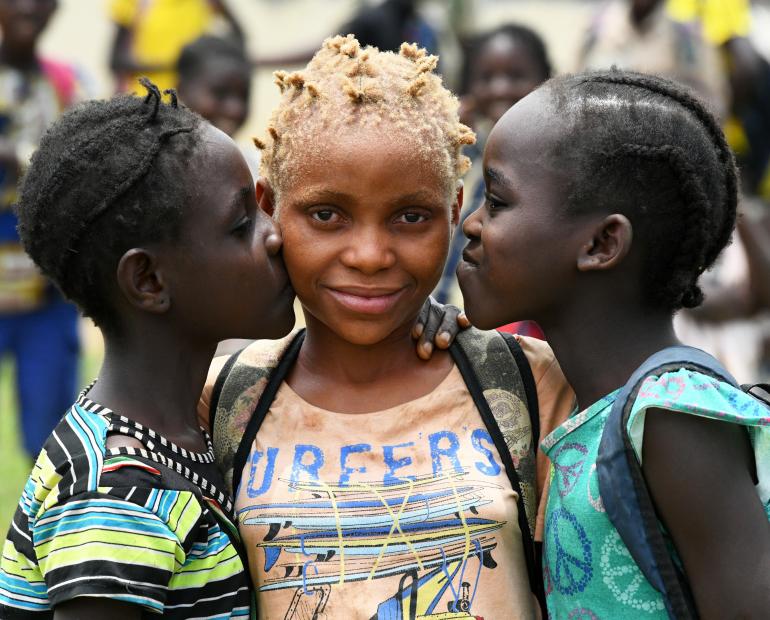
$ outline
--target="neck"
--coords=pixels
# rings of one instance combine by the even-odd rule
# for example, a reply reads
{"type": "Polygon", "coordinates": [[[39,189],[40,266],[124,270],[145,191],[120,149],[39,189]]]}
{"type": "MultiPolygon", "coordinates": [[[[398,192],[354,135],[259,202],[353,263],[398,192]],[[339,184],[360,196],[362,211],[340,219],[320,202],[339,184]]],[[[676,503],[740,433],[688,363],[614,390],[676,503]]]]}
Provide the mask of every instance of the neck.
{"type": "Polygon", "coordinates": [[[38,61],[34,47],[16,47],[5,45],[0,45],[0,63],[22,71],[26,71],[39,68],[38,61]]]}
{"type": "Polygon", "coordinates": [[[380,342],[370,345],[358,345],[343,339],[311,315],[306,313],[307,332],[297,364],[312,372],[317,378],[317,382],[329,385],[370,385],[389,377],[398,376],[403,377],[406,368],[425,366],[415,353],[415,344],[410,335],[412,323],[404,325],[380,342]]]}
{"type": "Polygon", "coordinates": [[[593,302],[581,308],[572,308],[564,313],[552,325],[545,321],[541,325],[565,376],[575,392],[581,409],[586,408],[603,396],[624,385],[636,368],[652,354],[666,347],[678,344],[670,314],[666,312],[646,313],[636,308],[625,308],[618,306],[605,307],[593,302]]]}
{"type": "Polygon", "coordinates": [[[199,451],[202,441],[197,418],[197,405],[216,346],[195,345],[177,336],[168,334],[168,329],[159,325],[159,329],[145,329],[120,338],[105,335],[105,358],[96,384],[89,394],[89,398],[135,421],[147,426],[184,447],[199,451]]]}

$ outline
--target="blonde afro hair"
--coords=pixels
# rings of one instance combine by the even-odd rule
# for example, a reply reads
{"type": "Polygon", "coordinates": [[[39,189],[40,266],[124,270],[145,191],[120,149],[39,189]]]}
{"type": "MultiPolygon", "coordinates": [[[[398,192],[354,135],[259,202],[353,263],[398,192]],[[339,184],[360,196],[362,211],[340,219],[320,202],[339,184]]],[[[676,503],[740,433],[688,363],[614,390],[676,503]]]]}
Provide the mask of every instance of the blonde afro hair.
{"type": "Polygon", "coordinates": [[[401,143],[406,142],[443,174],[452,188],[470,166],[469,158],[461,154],[461,146],[475,143],[476,137],[472,130],[458,121],[458,99],[444,87],[440,77],[434,73],[439,59],[413,44],[403,43],[398,54],[371,47],[362,48],[353,35],[328,38],[303,71],[288,73],[284,71],[275,72],[275,81],[282,93],[281,101],[270,117],[266,138],[253,140],[262,153],[260,172],[277,192],[291,175],[292,164],[318,146],[324,135],[332,135],[348,127],[382,128],[401,143]]]}

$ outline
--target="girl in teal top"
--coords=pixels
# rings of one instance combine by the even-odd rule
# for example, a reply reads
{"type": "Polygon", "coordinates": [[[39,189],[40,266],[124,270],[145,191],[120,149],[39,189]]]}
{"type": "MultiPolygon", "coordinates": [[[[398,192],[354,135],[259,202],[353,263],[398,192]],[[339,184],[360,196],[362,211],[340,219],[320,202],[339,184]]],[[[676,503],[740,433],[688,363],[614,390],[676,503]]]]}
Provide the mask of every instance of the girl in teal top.
{"type": "MultiPolygon", "coordinates": [[[[546,517],[543,565],[549,616],[574,620],[668,617],[662,595],[649,583],[607,517],[597,479],[596,462],[600,439],[615,396],[637,367],[654,352],[677,344],[671,316],[682,307],[696,307],[704,300],[696,282],[729,241],[735,224],[738,193],[735,165],[717,121],[691,92],[660,78],[615,70],[556,78],[511,108],[492,131],[484,154],[485,205],[465,222],[464,231],[470,240],[457,271],[469,318],[481,329],[528,318],[540,323],[578,399],[576,413],[546,439],[542,446],[553,462],[546,517]]],[[[682,568],[699,616],[706,618],[766,618],[770,600],[770,410],[732,386],[697,372],[681,369],[645,379],[626,427],[674,561],[682,568]]]]}

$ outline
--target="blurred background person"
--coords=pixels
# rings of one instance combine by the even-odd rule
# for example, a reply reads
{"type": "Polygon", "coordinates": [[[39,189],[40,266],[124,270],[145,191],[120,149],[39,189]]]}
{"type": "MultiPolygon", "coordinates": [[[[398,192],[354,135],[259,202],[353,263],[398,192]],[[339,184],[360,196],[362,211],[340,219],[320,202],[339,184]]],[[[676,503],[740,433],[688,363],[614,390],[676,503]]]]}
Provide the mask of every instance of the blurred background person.
{"type": "Polygon", "coordinates": [[[611,0],[598,10],[588,28],[583,47],[579,55],[578,70],[603,69],[615,66],[619,68],[639,71],[664,76],[688,85],[701,95],[720,118],[724,118],[727,109],[728,87],[721,62],[713,47],[704,41],[697,26],[676,21],[666,11],[665,0],[611,0]]]}
{"type": "Polygon", "coordinates": [[[342,34],[353,34],[363,46],[371,45],[383,51],[397,51],[403,41],[414,42],[432,54],[438,54],[438,35],[418,11],[419,0],[383,0],[379,3],[371,6],[365,5],[345,24],[338,30],[342,34]]]}
{"type": "Polygon", "coordinates": [[[722,56],[723,64],[728,76],[731,91],[730,114],[725,127],[727,138],[737,157],[742,177],[742,188],[745,193],[762,196],[766,200],[770,200],[770,67],[766,58],[761,55],[752,41],[752,10],[748,0],[669,0],[668,9],[674,18],[685,23],[697,25],[707,41],[718,49],[722,56]]]}
{"type": "MultiPolygon", "coordinates": [[[[251,77],[252,69],[243,46],[235,40],[205,35],[183,48],[177,64],[178,80],[177,92],[182,102],[233,139],[246,122],[251,103],[251,77]]],[[[259,151],[250,144],[242,150],[253,176],[257,179],[259,163],[259,151]]]]}
{"type": "Polygon", "coordinates": [[[72,66],[39,56],[37,48],[40,37],[57,7],[57,0],[0,0],[0,28],[2,35],[0,46],[0,356],[10,355],[16,367],[16,380],[24,451],[30,457],[35,457],[46,438],[75,396],[79,348],[77,312],[39,272],[23,250],[16,230],[17,220],[12,210],[18,181],[47,127],[65,108],[81,97],[81,81],[72,66]]]}
{"type": "Polygon", "coordinates": [[[202,35],[224,27],[231,36],[242,42],[243,34],[241,26],[224,0],[111,0],[109,10],[116,29],[110,56],[110,67],[115,77],[117,90],[134,90],[138,76],[146,76],[162,90],[177,87],[177,78],[175,68],[182,48],[202,35]]]}

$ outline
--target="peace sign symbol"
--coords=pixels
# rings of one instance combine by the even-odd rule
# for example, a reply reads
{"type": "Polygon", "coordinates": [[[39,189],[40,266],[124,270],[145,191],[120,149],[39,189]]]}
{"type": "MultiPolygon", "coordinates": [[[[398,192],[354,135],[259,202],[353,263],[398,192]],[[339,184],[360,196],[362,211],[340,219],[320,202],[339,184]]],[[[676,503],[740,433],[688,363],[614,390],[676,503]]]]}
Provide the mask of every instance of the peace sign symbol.
{"type": "Polygon", "coordinates": [[[551,532],[547,542],[545,556],[553,587],[560,593],[566,595],[573,595],[584,590],[593,576],[591,544],[584,529],[578,522],[575,516],[562,507],[552,511],[548,521],[547,530],[551,532]]]}
{"type": "Polygon", "coordinates": [[[661,595],[649,584],[615,529],[605,537],[600,553],[600,568],[602,575],[602,580],[617,601],[638,611],[656,615],[666,609],[661,595]]]}
{"type": "Polygon", "coordinates": [[[563,497],[570,493],[577,483],[583,471],[585,461],[585,457],[588,451],[585,445],[574,442],[569,442],[560,447],[556,452],[552,460],[555,471],[558,473],[557,483],[560,496],[563,497]]]}

